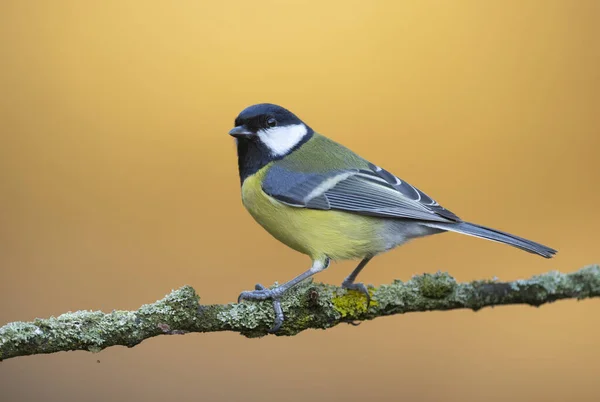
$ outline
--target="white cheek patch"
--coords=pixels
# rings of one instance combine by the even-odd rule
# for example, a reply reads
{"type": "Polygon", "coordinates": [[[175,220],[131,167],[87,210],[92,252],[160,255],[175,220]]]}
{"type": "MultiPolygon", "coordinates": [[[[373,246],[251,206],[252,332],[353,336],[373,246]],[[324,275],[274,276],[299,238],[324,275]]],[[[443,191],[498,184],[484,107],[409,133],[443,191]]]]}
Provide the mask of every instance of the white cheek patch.
{"type": "Polygon", "coordinates": [[[295,125],[290,125],[261,130],[257,133],[260,140],[264,145],[268,147],[271,152],[274,156],[282,156],[286,154],[300,142],[308,132],[307,127],[303,124],[297,124],[295,125]]]}

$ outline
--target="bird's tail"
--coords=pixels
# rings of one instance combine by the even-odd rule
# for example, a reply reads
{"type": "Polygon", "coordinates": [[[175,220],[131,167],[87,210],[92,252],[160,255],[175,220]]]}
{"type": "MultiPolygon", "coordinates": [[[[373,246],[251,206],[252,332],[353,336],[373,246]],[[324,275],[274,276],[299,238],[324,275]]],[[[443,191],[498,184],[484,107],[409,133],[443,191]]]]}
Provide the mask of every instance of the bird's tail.
{"type": "Polygon", "coordinates": [[[466,222],[452,223],[443,223],[433,222],[426,224],[427,226],[468,235],[507,244],[531,253],[537,254],[546,258],[552,258],[557,251],[541,244],[498,230],[482,226],[466,222]]]}

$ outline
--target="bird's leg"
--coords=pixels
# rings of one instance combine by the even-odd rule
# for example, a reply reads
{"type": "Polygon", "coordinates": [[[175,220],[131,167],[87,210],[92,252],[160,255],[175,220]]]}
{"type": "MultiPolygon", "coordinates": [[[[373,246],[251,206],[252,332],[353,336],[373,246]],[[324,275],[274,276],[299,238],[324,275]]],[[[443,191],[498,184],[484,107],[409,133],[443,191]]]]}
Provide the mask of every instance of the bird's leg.
{"type": "Polygon", "coordinates": [[[366,296],[367,300],[367,308],[369,307],[371,299],[369,292],[366,286],[362,283],[355,283],[357,276],[372,258],[373,257],[367,257],[362,260],[354,270],[346,277],[342,283],[342,288],[350,290],[356,290],[362,293],[366,296]]]}
{"type": "Polygon", "coordinates": [[[272,299],[275,313],[275,320],[274,325],[270,330],[270,332],[275,332],[279,330],[283,323],[284,317],[280,302],[281,297],[284,293],[304,280],[325,269],[329,266],[329,258],[323,259],[325,260],[314,261],[312,267],[308,270],[289,281],[279,286],[272,289],[269,289],[260,284],[257,284],[254,291],[245,291],[240,294],[238,298],[238,304],[243,300],[249,300],[256,301],[272,299]]]}

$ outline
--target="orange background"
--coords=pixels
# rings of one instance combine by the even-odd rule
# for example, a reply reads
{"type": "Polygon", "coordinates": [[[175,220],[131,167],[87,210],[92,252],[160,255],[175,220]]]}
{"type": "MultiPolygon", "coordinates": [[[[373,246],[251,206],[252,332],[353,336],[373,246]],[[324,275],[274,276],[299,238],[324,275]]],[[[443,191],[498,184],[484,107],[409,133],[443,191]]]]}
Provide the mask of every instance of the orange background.
{"type": "MultiPolygon", "coordinates": [[[[299,1],[5,1],[0,2],[0,323],[44,317],[78,309],[134,309],[186,283],[195,287],[205,303],[228,303],[256,283],[284,282],[308,267],[309,260],[271,239],[241,206],[234,144],[227,134],[237,113],[248,104],[269,101],[292,109],[311,126],[423,189],[461,217],[536,240],[560,250],[556,259],[546,260],[505,246],[451,233],[420,240],[375,259],[360,278],[377,285],[427,271],[446,270],[462,281],[494,277],[509,281],[552,270],[571,271],[598,261],[600,110],[600,1],[299,1]]],[[[154,338],[132,349],[117,347],[95,354],[76,352],[11,359],[0,364],[0,397],[3,401],[282,400],[525,401],[599,401],[600,347],[599,300],[559,302],[539,309],[517,306],[471,311],[434,312],[382,318],[356,327],[342,325],[327,331],[307,331],[298,336],[249,340],[230,332],[154,338]]],[[[319,275],[316,280],[339,284],[355,263],[341,262],[319,275]]]]}

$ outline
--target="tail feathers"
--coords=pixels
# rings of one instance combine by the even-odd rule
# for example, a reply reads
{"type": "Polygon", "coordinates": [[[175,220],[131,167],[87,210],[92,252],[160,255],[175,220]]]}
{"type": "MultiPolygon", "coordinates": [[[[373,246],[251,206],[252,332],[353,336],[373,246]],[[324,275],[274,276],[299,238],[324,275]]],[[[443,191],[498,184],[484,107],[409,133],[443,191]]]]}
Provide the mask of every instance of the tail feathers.
{"type": "Polygon", "coordinates": [[[553,249],[532,241],[504,232],[494,229],[466,222],[452,223],[443,223],[434,222],[426,224],[427,226],[468,235],[507,244],[525,251],[539,255],[546,258],[552,258],[557,251],[553,249]]]}

